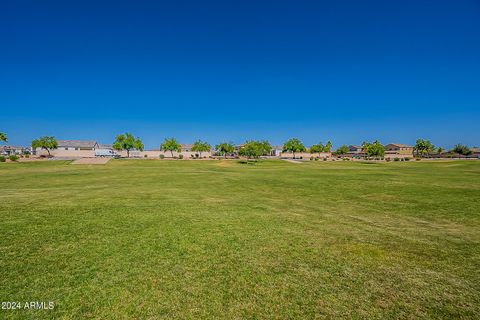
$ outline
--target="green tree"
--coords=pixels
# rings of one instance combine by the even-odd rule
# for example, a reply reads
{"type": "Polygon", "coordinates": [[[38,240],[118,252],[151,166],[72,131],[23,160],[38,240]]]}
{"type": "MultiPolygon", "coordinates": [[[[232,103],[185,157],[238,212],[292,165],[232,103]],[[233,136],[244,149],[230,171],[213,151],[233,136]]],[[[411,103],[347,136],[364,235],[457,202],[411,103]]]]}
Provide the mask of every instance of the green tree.
{"type": "Polygon", "coordinates": [[[334,153],[337,155],[342,155],[346,154],[350,151],[348,146],[347,145],[343,145],[338,148],[337,149],[334,153]]]}
{"type": "Polygon", "coordinates": [[[372,143],[364,142],[362,145],[363,151],[364,149],[365,154],[371,157],[383,157],[385,153],[385,147],[377,140],[376,140],[372,143]]]}
{"type": "Polygon", "coordinates": [[[300,152],[304,152],[306,149],[302,142],[299,139],[295,138],[291,138],[284,143],[283,147],[283,151],[286,152],[291,152],[293,153],[293,157],[295,160],[295,153],[300,152]]]}
{"type": "Polygon", "coordinates": [[[271,144],[266,140],[261,140],[263,141],[259,141],[261,149],[262,149],[262,155],[267,156],[271,154],[272,148],[271,144]]]}
{"type": "Polygon", "coordinates": [[[239,150],[240,155],[245,156],[249,159],[252,158],[257,159],[261,156],[270,154],[271,150],[271,146],[269,142],[265,140],[261,141],[257,141],[251,140],[252,141],[247,141],[243,147],[239,150]]]}
{"type": "Polygon", "coordinates": [[[130,151],[135,149],[136,150],[143,151],[144,147],[143,143],[139,137],[135,138],[132,134],[128,133],[124,133],[126,134],[121,134],[116,136],[115,141],[112,145],[113,149],[120,151],[121,150],[126,150],[127,152],[127,157],[129,157],[130,153],[130,151]]]}
{"type": "Polygon", "coordinates": [[[467,146],[460,144],[456,144],[458,145],[455,145],[453,150],[452,151],[459,154],[466,156],[471,155],[472,153],[472,151],[467,146]]]}
{"type": "Polygon", "coordinates": [[[200,157],[202,156],[202,152],[209,152],[211,149],[211,145],[208,143],[200,140],[196,140],[198,141],[195,141],[191,149],[192,151],[197,152],[199,153],[200,157]]]}
{"type": "Polygon", "coordinates": [[[428,140],[422,139],[418,139],[415,144],[414,148],[416,155],[423,156],[427,156],[432,153],[434,149],[434,145],[428,140]]]}
{"type": "Polygon", "coordinates": [[[8,140],[7,135],[4,133],[0,132],[0,141],[7,142],[8,140]]]}
{"type": "Polygon", "coordinates": [[[177,141],[175,138],[166,138],[162,144],[160,145],[160,149],[165,152],[168,151],[172,152],[171,153],[172,159],[173,157],[173,153],[174,151],[179,152],[181,151],[181,146],[177,141]]]}
{"type": "Polygon", "coordinates": [[[33,140],[31,144],[32,148],[34,149],[38,148],[45,149],[48,153],[49,157],[51,155],[50,150],[57,149],[58,145],[57,140],[52,136],[44,136],[37,139],[33,140]]]}
{"type": "Polygon", "coordinates": [[[325,145],[323,153],[324,152],[328,153],[331,152],[333,145],[331,141],[327,141],[326,145],[325,145]]]}
{"type": "Polygon", "coordinates": [[[323,152],[324,148],[324,147],[323,143],[318,143],[320,144],[315,144],[310,147],[310,153],[319,153],[323,152]]]}
{"type": "Polygon", "coordinates": [[[331,152],[332,144],[329,140],[325,145],[321,142],[310,147],[310,153],[318,153],[327,152],[325,153],[331,152]]]}
{"type": "Polygon", "coordinates": [[[440,147],[437,148],[437,153],[440,154],[442,154],[444,152],[444,148],[440,147]]]}
{"type": "Polygon", "coordinates": [[[233,153],[235,149],[234,148],[233,144],[228,142],[223,142],[221,143],[216,145],[215,148],[215,149],[219,154],[224,155],[225,159],[227,156],[227,154],[229,154],[233,153]]]}

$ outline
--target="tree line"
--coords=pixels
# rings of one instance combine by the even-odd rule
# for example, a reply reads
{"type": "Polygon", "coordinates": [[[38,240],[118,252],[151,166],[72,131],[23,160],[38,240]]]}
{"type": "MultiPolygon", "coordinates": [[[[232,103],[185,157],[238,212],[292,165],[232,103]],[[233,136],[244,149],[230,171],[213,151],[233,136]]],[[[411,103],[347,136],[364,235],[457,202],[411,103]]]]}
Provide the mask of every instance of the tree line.
{"type": "MultiPolygon", "coordinates": [[[[239,155],[249,158],[257,158],[271,154],[272,148],[271,144],[266,140],[248,140],[236,150],[234,145],[230,142],[222,142],[214,146],[214,150],[220,155],[226,157],[238,151],[239,155]]],[[[116,136],[112,148],[118,151],[126,151],[129,158],[132,150],[144,151],[144,145],[141,139],[130,133],[125,133],[116,136]]],[[[441,154],[446,151],[441,147],[435,147],[430,140],[422,139],[418,139],[413,149],[416,156],[421,157],[428,157],[433,154],[441,154]]],[[[349,153],[349,147],[346,145],[342,145],[332,152],[333,144],[328,140],[324,145],[322,142],[312,145],[308,150],[310,153],[333,153],[334,155],[341,156],[349,153]]],[[[385,153],[385,147],[377,140],[370,142],[363,142],[361,146],[364,154],[370,157],[383,157],[385,153]]],[[[51,150],[58,149],[58,141],[52,136],[44,136],[32,141],[31,145],[34,149],[38,148],[46,150],[50,156],[51,150]]],[[[291,138],[284,142],[282,148],[282,152],[288,152],[293,154],[294,159],[297,153],[308,152],[307,149],[300,139],[296,138],[291,138]]],[[[172,157],[174,152],[181,152],[181,144],[174,138],[166,138],[160,146],[160,150],[166,152],[170,152],[172,157]]],[[[191,147],[191,152],[197,152],[201,158],[202,153],[211,151],[212,147],[208,142],[200,140],[196,140],[191,147]]],[[[467,156],[472,154],[472,150],[469,147],[462,144],[457,144],[449,152],[467,156]]],[[[0,141],[4,142],[8,141],[7,134],[0,132],[0,141]]]]}

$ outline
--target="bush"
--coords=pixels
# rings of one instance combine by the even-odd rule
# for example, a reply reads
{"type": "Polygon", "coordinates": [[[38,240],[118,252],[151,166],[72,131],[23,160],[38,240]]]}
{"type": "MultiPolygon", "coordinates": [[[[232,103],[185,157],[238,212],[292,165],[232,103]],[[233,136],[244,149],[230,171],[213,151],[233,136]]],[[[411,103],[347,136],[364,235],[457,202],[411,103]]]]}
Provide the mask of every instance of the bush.
{"type": "Polygon", "coordinates": [[[417,161],[418,161],[422,160],[419,158],[414,159],[417,161]]]}
{"type": "Polygon", "coordinates": [[[145,153],[144,158],[147,158],[149,156],[146,154],[145,153]]]}
{"type": "Polygon", "coordinates": [[[160,159],[164,159],[165,158],[164,154],[160,154],[160,159]]]}
{"type": "Polygon", "coordinates": [[[394,161],[400,161],[400,159],[398,158],[394,158],[394,161]]]}
{"type": "Polygon", "coordinates": [[[179,154],[178,158],[181,159],[185,158],[184,157],[183,154],[179,154]]]}
{"type": "Polygon", "coordinates": [[[315,161],[318,161],[320,159],[317,157],[315,157],[315,161]]]}
{"type": "Polygon", "coordinates": [[[18,156],[14,155],[10,155],[9,157],[10,161],[14,161],[14,162],[18,160],[20,158],[18,156]]]}
{"type": "Polygon", "coordinates": [[[196,157],[192,154],[190,154],[190,158],[192,158],[192,159],[196,157]]]}
{"type": "Polygon", "coordinates": [[[410,158],[409,157],[405,157],[404,160],[406,161],[410,161],[410,158]]]}
{"type": "Polygon", "coordinates": [[[391,161],[391,158],[385,158],[386,161],[389,162],[391,161]]]}
{"type": "Polygon", "coordinates": [[[310,161],[313,161],[315,159],[312,157],[310,157],[310,161]]]}
{"type": "Polygon", "coordinates": [[[25,154],[25,156],[24,154],[25,158],[29,158],[30,156],[30,154],[25,154]]]}
{"type": "Polygon", "coordinates": [[[327,161],[327,158],[323,158],[323,161],[327,161]]]}
{"type": "Polygon", "coordinates": [[[4,156],[0,156],[0,162],[6,162],[6,158],[4,156]]]}

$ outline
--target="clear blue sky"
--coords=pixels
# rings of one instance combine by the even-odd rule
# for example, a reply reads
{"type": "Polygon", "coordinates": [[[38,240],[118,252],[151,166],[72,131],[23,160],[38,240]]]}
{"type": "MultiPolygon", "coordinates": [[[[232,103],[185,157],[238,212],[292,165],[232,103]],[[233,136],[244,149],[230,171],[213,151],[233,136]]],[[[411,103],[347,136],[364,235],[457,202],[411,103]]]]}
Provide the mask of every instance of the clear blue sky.
{"type": "Polygon", "coordinates": [[[268,139],[275,145],[290,137],[299,137],[307,144],[331,139],[335,145],[360,143],[365,140],[380,139],[383,143],[396,142],[412,144],[419,137],[431,139],[434,144],[448,147],[458,142],[480,146],[480,2],[475,0],[327,1],[227,1],[99,1],[34,1],[0,0],[0,130],[8,133],[11,144],[29,144],[32,139],[42,135],[53,135],[59,139],[94,139],[104,143],[112,142],[115,134],[127,131],[141,137],[148,148],[157,148],[163,138],[173,136],[183,142],[190,142],[198,138],[214,143],[223,140],[242,142],[246,139],[268,139]]]}

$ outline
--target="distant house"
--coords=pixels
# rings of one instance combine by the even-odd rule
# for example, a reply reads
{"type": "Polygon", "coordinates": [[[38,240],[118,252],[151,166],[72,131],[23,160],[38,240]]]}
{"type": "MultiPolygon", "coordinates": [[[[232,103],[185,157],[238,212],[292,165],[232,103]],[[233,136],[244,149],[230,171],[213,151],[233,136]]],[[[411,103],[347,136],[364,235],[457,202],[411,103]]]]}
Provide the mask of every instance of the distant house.
{"type": "MultiPolygon", "coordinates": [[[[84,140],[57,140],[57,149],[50,150],[50,154],[55,157],[77,158],[86,157],[95,157],[95,150],[100,148],[96,141],[84,140]]],[[[34,151],[35,155],[42,156],[48,155],[48,152],[45,150],[37,147],[34,151]]]]}
{"type": "Polygon", "coordinates": [[[364,156],[363,148],[360,146],[354,145],[350,145],[348,148],[349,150],[347,154],[345,155],[348,157],[359,158],[364,156]]]}
{"type": "Polygon", "coordinates": [[[476,156],[480,158],[480,148],[475,147],[470,149],[472,151],[472,155],[476,156]]]}
{"type": "Polygon", "coordinates": [[[181,148],[181,152],[192,152],[192,150],[191,150],[193,146],[193,144],[180,144],[181,148]]]}
{"type": "Polygon", "coordinates": [[[363,148],[361,146],[351,145],[347,148],[349,148],[349,153],[354,154],[359,154],[363,153],[363,148]]]}
{"type": "Polygon", "coordinates": [[[112,144],[98,144],[98,147],[96,149],[112,150],[113,150],[113,148],[112,144]]]}
{"type": "Polygon", "coordinates": [[[58,146],[57,150],[58,149],[67,150],[94,150],[99,148],[98,142],[94,141],[72,140],[57,140],[58,146]]]}
{"type": "Polygon", "coordinates": [[[394,143],[389,144],[385,145],[385,155],[398,155],[413,156],[413,151],[414,147],[402,144],[394,143]]]}
{"type": "Polygon", "coordinates": [[[31,149],[30,147],[18,146],[1,146],[0,149],[0,155],[6,156],[13,155],[18,155],[22,154],[31,153],[31,149]]]}
{"type": "Polygon", "coordinates": [[[273,146],[271,150],[271,151],[270,155],[273,156],[277,156],[275,157],[281,156],[281,155],[283,151],[283,146],[273,146]]]}

